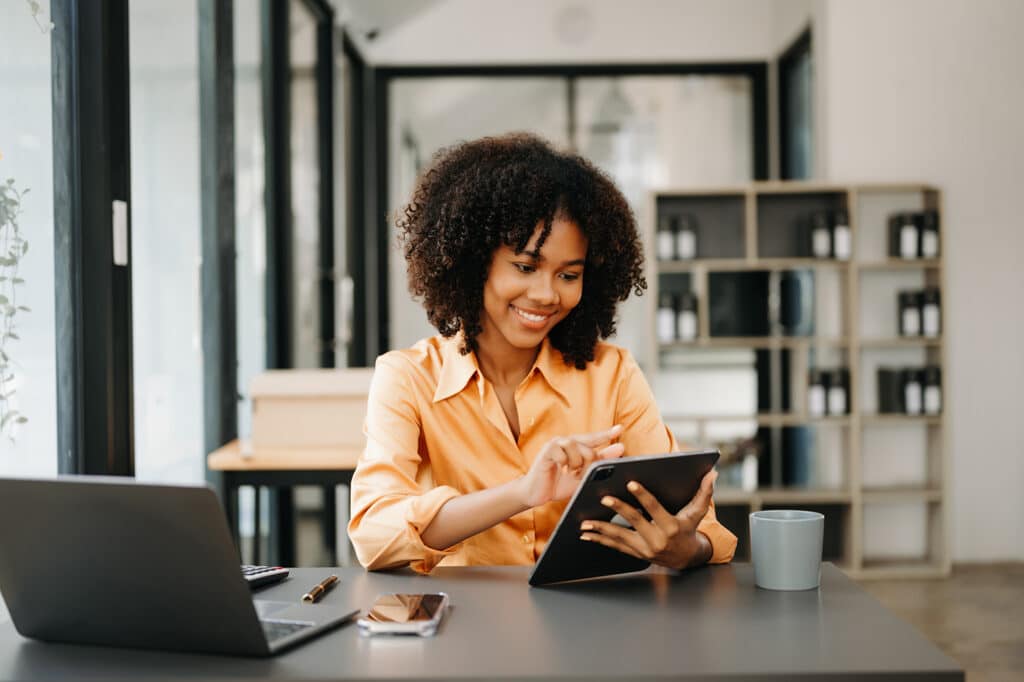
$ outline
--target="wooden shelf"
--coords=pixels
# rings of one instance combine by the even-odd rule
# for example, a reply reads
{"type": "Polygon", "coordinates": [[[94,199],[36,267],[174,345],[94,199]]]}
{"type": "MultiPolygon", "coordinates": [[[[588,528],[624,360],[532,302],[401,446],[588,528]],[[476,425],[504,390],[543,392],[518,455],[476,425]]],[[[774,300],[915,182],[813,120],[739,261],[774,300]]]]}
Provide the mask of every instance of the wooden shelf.
{"type": "Polygon", "coordinates": [[[686,414],[672,415],[663,415],[663,420],[667,422],[755,422],[763,426],[830,426],[849,426],[851,420],[849,415],[837,416],[811,417],[804,414],[772,413],[754,413],[756,414],[710,415],[690,415],[686,414]]]}
{"type": "Polygon", "coordinates": [[[917,415],[895,414],[865,414],[860,416],[862,424],[911,424],[942,425],[942,415],[917,415]]]}
{"type": "Polygon", "coordinates": [[[857,341],[862,348],[895,348],[906,347],[910,348],[923,347],[940,347],[942,343],[942,337],[900,337],[878,338],[864,338],[857,341]]]}
{"type": "MultiPolygon", "coordinates": [[[[789,404],[775,386],[753,385],[767,401],[755,403],[749,394],[717,408],[733,414],[708,414],[711,403],[700,401],[677,402],[666,394],[662,412],[668,425],[711,443],[720,434],[744,434],[759,429],[811,426],[819,448],[827,449],[828,467],[840,467],[851,490],[770,487],[749,491],[724,486],[715,491],[715,501],[735,517],[744,509],[841,505],[845,519],[838,529],[844,570],[856,577],[930,577],[948,574],[949,421],[942,415],[868,414],[858,411],[868,400],[874,371],[880,364],[937,365],[948,372],[948,345],[942,337],[898,337],[886,321],[895,321],[894,299],[885,291],[928,286],[941,287],[940,319],[949,320],[945,261],[946,227],[941,190],[927,183],[903,182],[892,184],[770,181],[727,187],[664,189],[651,193],[651,215],[691,212],[699,230],[700,259],[648,262],[653,293],[687,283],[698,300],[697,339],[660,344],[655,334],[645,334],[644,357],[654,373],[665,371],[664,388],[689,386],[687,373],[701,373],[696,382],[715,381],[712,371],[753,370],[754,351],[769,351],[761,381],[789,380],[789,404]],[[725,273],[764,272],[773,284],[784,270],[802,271],[815,281],[815,299],[808,311],[820,336],[711,337],[721,315],[735,318],[740,312],[710,306],[710,296],[725,273]],[[912,557],[890,561],[864,560],[866,533],[863,504],[912,503],[927,506],[929,520],[923,560],[912,557]],[[943,245],[937,258],[906,260],[889,256],[889,216],[897,212],[931,210],[939,212],[943,245]],[[850,374],[849,415],[815,418],[806,415],[808,369],[844,366],[850,374]],[[816,213],[846,211],[852,238],[850,261],[792,255],[810,253],[805,226],[816,213]],[[858,481],[888,481],[885,459],[903,454],[904,437],[912,437],[914,452],[923,451],[922,475],[908,480],[926,481],[917,487],[862,488],[858,481]],[[758,404],[766,411],[742,413],[758,404]],[[782,412],[784,403],[796,411],[782,412]]],[[[769,463],[772,482],[783,481],[782,453],[777,452],[769,463]]],[[[648,329],[654,331],[657,313],[657,295],[647,298],[648,329]]],[[[655,244],[657,221],[645,221],[645,246],[655,244]]]]}
{"type": "Polygon", "coordinates": [[[702,269],[708,272],[737,272],[824,268],[846,270],[850,265],[849,261],[843,261],[828,259],[794,257],[796,258],[772,258],[754,259],[732,258],[715,258],[669,261],[657,261],[657,269],[659,274],[674,274],[687,273],[698,269],[702,269]]]}
{"type": "Polygon", "coordinates": [[[760,488],[753,491],[745,491],[741,489],[729,487],[720,487],[715,490],[713,499],[716,505],[743,505],[754,506],[788,504],[847,504],[851,502],[852,496],[850,492],[845,490],[815,489],[790,487],[786,488],[760,488]]]}
{"type": "Polygon", "coordinates": [[[910,259],[904,260],[893,259],[879,262],[859,263],[856,266],[859,271],[888,271],[911,270],[936,270],[941,269],[941,261],[937,259],[910,259]]]}
{"type": "Polygon", "coordinates": [[[671,351],[701,348],[798,348],[813,346],[845,347],[850,345],[850,340],[846,338],[804,337],[780,337],[702,337],[692,341],[681,341],[659,344],[659,350],[664,351],[671,351]]]}
{"type": "Polygon", "coordinates": [[[865,504],[878,503],[924,502],[937,502],[942,500],[942,489],[934,488],[902,487],[893,487],[891,488],[871,488],[862,490],[862,499],[865,504]]]}

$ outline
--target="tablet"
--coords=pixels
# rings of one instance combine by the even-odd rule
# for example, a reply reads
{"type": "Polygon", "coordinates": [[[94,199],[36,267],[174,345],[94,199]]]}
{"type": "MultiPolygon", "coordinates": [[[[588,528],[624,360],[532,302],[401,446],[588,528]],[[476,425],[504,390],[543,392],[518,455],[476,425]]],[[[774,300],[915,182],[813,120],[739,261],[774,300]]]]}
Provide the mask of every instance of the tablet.
{"type": "Polygon", "coordinates": [[[644,511],[625,485],[635,479],[657,498],[669,513],[674,514],[688,504],[698,490],[703,476],[712,469],[719,457],[718,450],[643,456],[593,462],[586,471],[581,484],[567,506],[551,538],[532,571],[529,581],[531,586],[644,570],[650,563],[594,542],[581,540],[580,524],[585,520],[611,521],[617,514],[599,502],[605,495],[612,495],[644,511]]]}

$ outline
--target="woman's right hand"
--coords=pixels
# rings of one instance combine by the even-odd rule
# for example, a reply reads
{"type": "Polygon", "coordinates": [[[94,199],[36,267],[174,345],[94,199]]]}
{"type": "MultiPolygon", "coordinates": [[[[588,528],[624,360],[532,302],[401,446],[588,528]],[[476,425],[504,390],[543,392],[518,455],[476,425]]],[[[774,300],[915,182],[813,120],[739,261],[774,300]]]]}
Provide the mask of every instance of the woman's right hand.
{"type": "Polygon", "coordinates": [[[566,499],[574,493],[590,463],[596,460],[618,458],[624,454],[624,445],[615,441],[623,432],[622,425],[615,425],[609,429],[599,432],[554,438],[545,444],[535,458],[528,472],[517,481],[520,499],[527,508],[532,508],[551,501],[566,499]]]}

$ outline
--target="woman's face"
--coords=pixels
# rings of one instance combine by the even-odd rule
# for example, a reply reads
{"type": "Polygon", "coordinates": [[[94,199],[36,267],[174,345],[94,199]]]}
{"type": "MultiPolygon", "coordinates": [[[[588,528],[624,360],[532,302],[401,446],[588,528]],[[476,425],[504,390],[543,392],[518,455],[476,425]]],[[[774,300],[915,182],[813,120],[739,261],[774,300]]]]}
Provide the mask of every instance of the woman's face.
{"type": "Polygon", "coordinates": [[[484,287],[483,297],[484,311],[481,322],[483,329],[477,340],[486,345],[507,344],[517,349],[531,349],[537,347],[554,326],[566,317],[582,298],[584,267],[588,242],[575,222],[561,217],[555,217],[548,237],[539,252],[535,248],[544,223],[539,223],[524,251],[517,255],[512,247],[502,246],[495,251],[484,287]]]}

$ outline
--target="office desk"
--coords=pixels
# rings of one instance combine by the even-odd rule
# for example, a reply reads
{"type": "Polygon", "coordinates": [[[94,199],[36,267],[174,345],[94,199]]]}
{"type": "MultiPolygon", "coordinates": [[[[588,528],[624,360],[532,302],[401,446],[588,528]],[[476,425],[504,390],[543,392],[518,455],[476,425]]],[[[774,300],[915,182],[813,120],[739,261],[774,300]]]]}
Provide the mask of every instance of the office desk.
{"type": "MultiPolygon", "coordinates": [[[[294,565],[295,557],[291,486],[300,485],[324,486],[325,540],[337,549],[348,546],[347,535],[337,522],[336,505],[336,486],[350,485],[360,451],[335,449],[243,450],[239,440],[233,440],[207,456],[207,465],[210,470],[220,472],[223,478],[221,495],[230,528],[236,547],[240,547],[238,515],[238,491],[241,486],[267,486],[279,489],[277,526],[278,544],[278,557],[273,560],[282,565],[294,565]]],[[[256,518],[257,538],[260,517],[257,494],[256,518]]],[[[259,552],[255,550],[252,563],[261,563],[259,552]]],[[[348,509],[347,493],[343,497],[344,510],[348,509]]]]}
{"type": "MultiPolygon", "coordinates": [[[[704,568],[678,575],[653,572],[551,588],[531,588],[527,586],[528,567],[440,568],[430,578],[403,573],[367,573],[355,567],[338,570],[341,580],[323,602],[367,608],[378,592],[446,590],[454,606],[435,638],[363,638],[353,622],[274,659],[254,660],[40,643],[22,639],[8,622],[0,626],[0,681],[28,679],[70,680],[79,677],[115,680],[181,679],[196,680],[436,680],[457,679],[548,680],[743,680],[755,677],[760,680],[964,680],[958,665],[829,564],[824,567],[820,591],[776,592],[755,589],[750,565],[740,564],[704,568]]],[[[293,600],[334,569],[296,569],[291,580],[262,591],[260,597],[293,600]]]]}

